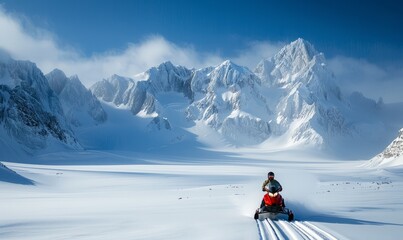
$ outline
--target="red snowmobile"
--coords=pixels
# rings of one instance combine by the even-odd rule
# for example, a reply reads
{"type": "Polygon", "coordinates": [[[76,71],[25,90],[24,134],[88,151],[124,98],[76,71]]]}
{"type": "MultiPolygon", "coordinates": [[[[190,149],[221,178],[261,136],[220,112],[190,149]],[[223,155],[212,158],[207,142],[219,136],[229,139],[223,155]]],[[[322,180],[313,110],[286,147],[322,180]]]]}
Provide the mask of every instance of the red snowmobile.
{"type": "Polygon", "coordinates": [[[262,220],[268,218],[272,219],[276,219],[279,214],[285,215],[289,217],[287,219],[288,221],[292,221],[294,220],[294,216],[293,212],[289,209],[285,207],[284,200],[280,194],[279,191],[280,190],[273,187],[264,195],[260,208],[256,210],[254,217],[254,219],[257,219],[262,220]]]}

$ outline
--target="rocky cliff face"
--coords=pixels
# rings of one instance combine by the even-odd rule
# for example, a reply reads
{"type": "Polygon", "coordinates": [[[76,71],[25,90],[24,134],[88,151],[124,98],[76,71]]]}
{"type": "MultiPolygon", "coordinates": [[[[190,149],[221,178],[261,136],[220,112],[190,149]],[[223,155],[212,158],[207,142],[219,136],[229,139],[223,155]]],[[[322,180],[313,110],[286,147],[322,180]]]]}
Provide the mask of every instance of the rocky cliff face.
{"type": "Polygon", "coordinates": [[[230,61],[226,61],[216,67],[204,69],[195,72],[192,82],[192,90],[196,96],[195,101],[186,109],[188,119],[195,121],[202,121],[215,129],[225,137],[235,144],[254,144],[259,143],[267,139],[271,134],[269,120],[272,113],[269,108],[266,99],[261,92],[261,80],[254,74],[246,68],[237,65],[230,61]]]}
{"type": "Polygon", "coordinates": [[[18,143],[29,149],[43,149],[53,140],[74,148],[80,148],[64,116],[63,110],[57,97],[50,87],[43,73],[37,68],[35,64],[27,61],[16,61],[10,58],[2,58],[0,65],[0,124],[6,134],[18,143]]]}
{"type": "Polygon", "coordinates": [[[129,108],[134,115],[154,117],[150,124],[164,122],[164,124],[156,129],[170,129],[172,124],[170,119],[165,116],[166,111],[161,104],[164,100],[160,99],[160,95],[172,92],[180,94],[190,103],[182,110],[189,121],[200,121],[212,127],[229,139],[236,141],[247,138],[249,142],[261,142],[270,136],[270,124],[260,116],[264,116],[266,120],[271,113],[264,98],[259,91],[261,83],[259,78],[247,69],[229,61],[225,62],[216,67],[212,67],[196,70],[190,70],[180,66],[175,66],[169,62],[164,63],[157,67],[149,70],[143,74],[145,80],[137,81],[115,75],[96,84],[90,88],[98,98],[108,102],[113,102],[116,106],[129,108]]]}
{"type": "Polygon", "coordinates": [[[355,130],[348,126],[348,121],[345,117],[345,112],[349,110],[348,102],[343,99],[340,89],[335,83],[332,73],[327,69],[325,59],[322,53],[318,53],[309,42],[302,39],[298,39],[283,48],[274,56],[259,63],[254,72],[261,78],[263,83],[270,88],[275,89],[280,97],[276,100],[275,113],[273,127],[275,134],[279,135],[289,132],[295,142],[308,142],[322,145],[331,135],[344,134],[355,130]]]}
{"type": "Polygon", "coordinates": [[[403,156],[403,129],[401,129],[398,134],[398,137],[394,140],[392,142],[380,155],[379,153],[379,157],[382,158],[388,159],[389,158],[397,158],[403,156]]]}

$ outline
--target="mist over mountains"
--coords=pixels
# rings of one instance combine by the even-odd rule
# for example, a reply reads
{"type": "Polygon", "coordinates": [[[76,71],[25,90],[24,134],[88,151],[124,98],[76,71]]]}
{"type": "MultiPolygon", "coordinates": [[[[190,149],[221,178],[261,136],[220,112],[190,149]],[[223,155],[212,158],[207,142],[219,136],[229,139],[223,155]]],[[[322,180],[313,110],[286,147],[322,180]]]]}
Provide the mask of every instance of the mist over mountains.
{"type": "Polygon", "coordinates": [[[190,148],[200,144],[210,148],[231,147],[245,147],[290,149],[295,148],[312,149],[345,158],[369,158],[381,152],[393,139],[403,124],[403,104],[386,104],[369,99],[359,93],[347,94],[342,92],[336,78],[328,68],[324,54],[319,52],[306,40],[298,39],[284,47],[275,55],[262,61],[252,70],[228,60],[216,66],[192,70],[166,61],[134,77],[114,75],[96,83],[87,90],[76,76],[66,77],[62,70],[57,69],[45,75],[31,62],[14,60],[6,56],[0,57],[0,148],[6,152],[23,150],[32,153],[39,150],[61,147],[75,149],[130,149],[134,151],[145,151],[163,146],[167,148],[182,145],[190,148]]]}

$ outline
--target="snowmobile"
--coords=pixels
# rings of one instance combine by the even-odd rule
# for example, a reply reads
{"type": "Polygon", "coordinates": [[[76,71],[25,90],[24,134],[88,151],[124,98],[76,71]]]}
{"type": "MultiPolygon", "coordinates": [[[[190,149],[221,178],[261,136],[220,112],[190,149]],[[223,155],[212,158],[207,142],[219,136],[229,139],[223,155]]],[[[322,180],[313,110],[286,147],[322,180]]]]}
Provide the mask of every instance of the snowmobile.
{"type": "Polygon", "coordinates": [[[294,216],[293,212],[289,209],[285,207],[284,200],[280,194],[279,191],[280,190],[273,187],[269,189],[269,190],[264,196],[261,206],[256,211],[254,215],[255,220],[260,219],[258,220],[263,220],[267,218],[273,219],[277,219],[279,215],[280,216],[286,216],[288,221],[292,221],[294,220],[294,216]]]}

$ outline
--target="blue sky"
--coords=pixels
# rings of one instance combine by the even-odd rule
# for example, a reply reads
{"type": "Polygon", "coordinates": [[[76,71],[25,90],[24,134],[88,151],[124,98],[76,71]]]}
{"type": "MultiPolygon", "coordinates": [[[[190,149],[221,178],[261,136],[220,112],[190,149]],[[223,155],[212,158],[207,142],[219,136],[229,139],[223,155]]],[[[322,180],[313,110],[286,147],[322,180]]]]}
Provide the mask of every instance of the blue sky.
{"type": "Polygon", "coordinates": [[[3,4],[8,11],[26,15],[36,26],[48,29],[58,36],[63,44],[73,46],[87,55],[112,49],[124,49],[129,42],[136,43],[151,35],[159,35],[177,44],[191,44],[200,51],[218,52],[227,56],[235,55],[235,51],[243,50],[250,41],[275,41],[289,42],[299,37],[305,38],[330,57],[339,54],[367,59],[374,62],[392,61],[403,56],[403,2],[399,1],[283,1],[241,1],[237,0],[225,1],[192,1],[184,0],[174,1],[156,0],[132,1],[119,1],[71,0],[67,1],[41,0],[34,1],[26,0],[2,0],[3,4]]]}
{"type": "Polygon", "coordinates": [[[363,89],[368,83],[390,85],[402,80],[401,69],[403,58],[403,2],[386,0],[380,1],[314,1],[308,0],[264,1],[192,1],[178,0],[164,1],[146,0],[142,1],[48,0],[0,0],[2,7],[0,14],[1,33],[0,46],[12,53],[14,57],[34,61],[46,72],[57,66],[70,74],[77,74],[89,84],[112,73],[131,76],[159,63],[166,60],[189,67],[200,67],[217,64],[224,59],[230,58],[239,64],[253,68],[260,59],[270,57],[282,46],[300,37],[312,43],[318,51],[324,52],[334,72],[340,76],[340,81],[352,85],[351,89],[358,89],[375,98],[384,94],[374,92],[367,86],[367,90],[363,89]],[[102,69],[99,75],[93,75],[95,65],[102,69]]]}

